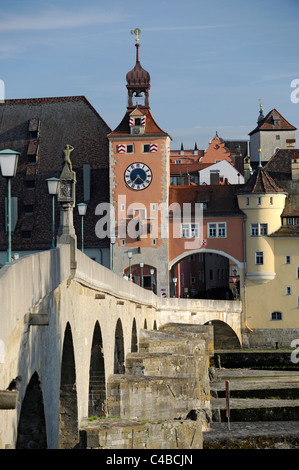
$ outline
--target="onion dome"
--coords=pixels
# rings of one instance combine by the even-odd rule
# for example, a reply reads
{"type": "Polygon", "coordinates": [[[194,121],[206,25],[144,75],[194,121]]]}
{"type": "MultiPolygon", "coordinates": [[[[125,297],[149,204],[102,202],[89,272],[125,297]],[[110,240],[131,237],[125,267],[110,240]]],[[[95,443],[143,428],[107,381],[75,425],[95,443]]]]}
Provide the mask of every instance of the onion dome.
{"type": "Polygon", "coordinates": [[[141,97],[144,92],[145,99],[144,106],[149,108],[149,103],[148,94],[150,87],[150,76],[148,72],[141,67],[139,56],[139,46],[140,48],[139,39],[139,35],[137,35],[136,40],[136,63],[133,69],[128,72],[126,76],[128,93],[129,96],[128,101],[128,106],[131,107],[133,106],[133,95],[137,97],[141,97]]]}

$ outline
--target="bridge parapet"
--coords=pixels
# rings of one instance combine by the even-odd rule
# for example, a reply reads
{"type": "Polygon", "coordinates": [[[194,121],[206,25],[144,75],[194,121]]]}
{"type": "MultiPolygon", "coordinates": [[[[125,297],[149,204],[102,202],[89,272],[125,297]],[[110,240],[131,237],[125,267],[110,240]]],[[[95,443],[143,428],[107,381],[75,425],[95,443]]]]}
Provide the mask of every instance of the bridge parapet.
{"type": "Polygon", "coordinates": [[[4,362],[4,351],[5,345],[12,331],[16,324],[26,313],[30,313],[34,306],[55,289],[70,276],[70,253],[69,246],[65,246],[51,250],[23,257],[11,265],[7,265],[0,270],[0,296],[1,300],[0,313],[0,363],[4,362]]]}

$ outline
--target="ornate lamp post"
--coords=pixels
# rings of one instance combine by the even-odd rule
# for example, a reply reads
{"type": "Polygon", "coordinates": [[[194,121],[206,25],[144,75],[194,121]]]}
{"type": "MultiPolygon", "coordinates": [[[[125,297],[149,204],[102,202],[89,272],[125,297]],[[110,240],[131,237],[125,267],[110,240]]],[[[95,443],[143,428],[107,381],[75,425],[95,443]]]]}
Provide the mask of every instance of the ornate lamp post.
{"type": "Polygon", "coordinates": [[[153,292],[153,283],[154,269],[152,268],[150,269],[151,279],[151,289],[153,292]]]}
{"type": "Polygon", "coordinates": [[[16,172],[17,168],[18,160],[20,153],[9,149],[0,151],[0,164],[2,176],[7,179],[8,197],[8,205],[7,203],[8,211],[7,229],[8,235],[7,261],[7,264],[11,264],[11,203],[11,179],[16,176],[16,172]]]}
{"type": "Polygon", "coordinates": [[[52,194],[52,248],[55,248],[55,197],[57,193],[59,180],[58,178],[53,177],[46,179],[46,180],[48,184],[48,191],[51,196],[52,194]]]}
{"type": "Polygon", "coordinates": [[[174,297],[176,297],[176,292],[177,278],[175,277],[173,277],[174,289],[174,297]]]}
{"type": "Polygon", "coordinates": [[[127,254],[129,259],[129,280],[131,280],[131,265],[132,253],[130,250],[127,254]]]}
{"type": "Polygon", "coordinates": [[[80,203],[78,204],[77,205],[79,214],[81,217],[81,230],[82,242],[81,251],[84,252],[84,217],[86,214],[87,208],[87,204],[85,203],[80,203]]]}
{"type": "Polygon", "coordinates": [[[143,272],[144,262],[142,261],[140,261],[141,275],[141,287],[144,287],[144,283],[143,272]]]}
{"type": "Polygon", "coordinates": [[[111,250],[111,269],[113,272],[114,268],[114,246],[116,242],[116,238],[115,236],[111,236],[110,238],[111,250]]]}

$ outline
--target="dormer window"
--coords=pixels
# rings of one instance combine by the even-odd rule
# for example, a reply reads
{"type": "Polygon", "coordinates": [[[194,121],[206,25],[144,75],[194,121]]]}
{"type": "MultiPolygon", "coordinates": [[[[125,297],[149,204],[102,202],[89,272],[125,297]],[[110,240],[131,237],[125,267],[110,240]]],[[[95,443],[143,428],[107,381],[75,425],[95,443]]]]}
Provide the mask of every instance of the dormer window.
{"type": "Polygon", "coordinates": [[[131,134],[144,134],[145,130],[145,116],[143,115],[133,116],[131,115],[129,119],[130,131],[131,134]]]}

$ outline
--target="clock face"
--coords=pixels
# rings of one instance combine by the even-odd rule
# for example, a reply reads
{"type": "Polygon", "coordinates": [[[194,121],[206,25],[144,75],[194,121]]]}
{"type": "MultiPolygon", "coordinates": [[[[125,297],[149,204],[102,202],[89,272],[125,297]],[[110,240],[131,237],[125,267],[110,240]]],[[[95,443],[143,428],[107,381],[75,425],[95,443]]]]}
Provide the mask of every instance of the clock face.
{"type": "Polygon", "coordinates": [[[147,188],[150,184],[152,180],[152,173],[150,169],[146,164],[142,163],[133,163],[125,169],[124,178],[127,185],[131,188],[135,190],[142,190],[147,188]]]}

